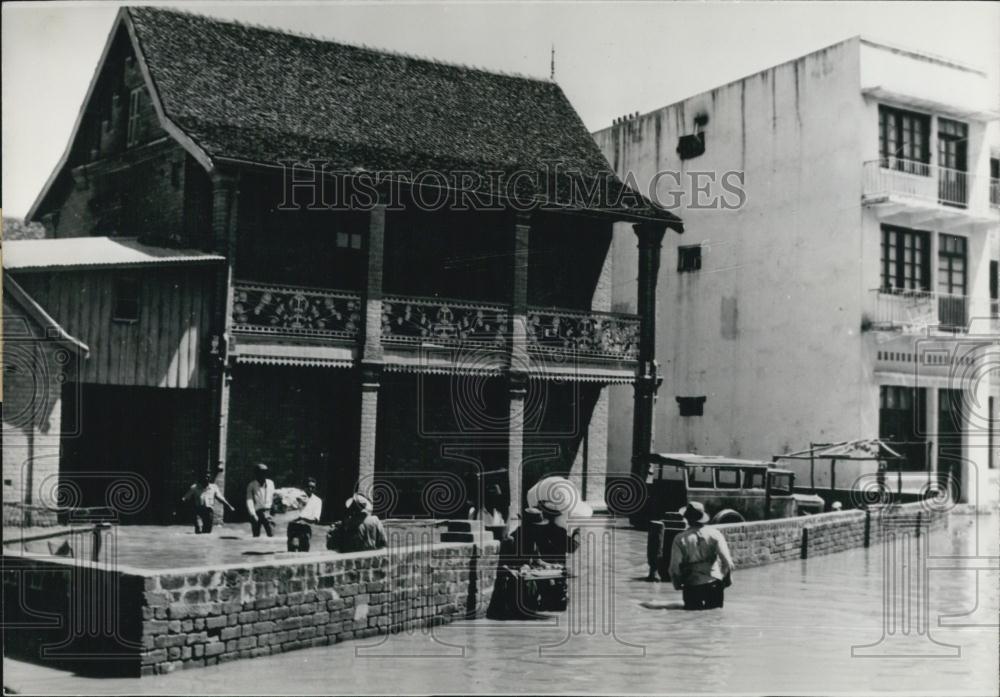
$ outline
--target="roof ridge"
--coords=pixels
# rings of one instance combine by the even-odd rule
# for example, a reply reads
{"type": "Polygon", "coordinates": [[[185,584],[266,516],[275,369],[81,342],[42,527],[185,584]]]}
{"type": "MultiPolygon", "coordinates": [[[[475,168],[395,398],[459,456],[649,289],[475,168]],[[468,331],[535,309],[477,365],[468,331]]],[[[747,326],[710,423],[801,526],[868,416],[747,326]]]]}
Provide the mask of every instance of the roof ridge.
{"type": "Polygon", "coordinates": [[[137,10],[156,13],[181,15],[220,24],[234,25],[245,28],[299,38],[325,44],[333,44],[381,55],[391,56],[424,63],[526,80],[539,83],[557,85],[554,79],[530,75],[514,71],[494,69],[410,53],[393,49],[375,47],[367,44],[319,36],[315,34],[266,24],[231,18],[224,18],[175,7],[141,6],[127,5],[124,9],[130,12],[137,10]]]}

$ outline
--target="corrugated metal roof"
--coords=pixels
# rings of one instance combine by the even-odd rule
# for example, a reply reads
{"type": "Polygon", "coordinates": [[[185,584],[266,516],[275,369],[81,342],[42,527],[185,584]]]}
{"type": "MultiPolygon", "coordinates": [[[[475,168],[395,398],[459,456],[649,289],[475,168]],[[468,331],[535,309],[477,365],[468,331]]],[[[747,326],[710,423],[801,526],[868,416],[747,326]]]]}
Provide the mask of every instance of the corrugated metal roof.
{"type": "Polygon", "coordinates": [[[32,240],[12,240],[3,243],[3,269],[11,270],[69,269],[132,266],[167,265],[186,263],[204,263],[224,261],[224,257],[194,249],[183,249],[160,247],[141,243],[133,238],[85,237],[32,240]]]}

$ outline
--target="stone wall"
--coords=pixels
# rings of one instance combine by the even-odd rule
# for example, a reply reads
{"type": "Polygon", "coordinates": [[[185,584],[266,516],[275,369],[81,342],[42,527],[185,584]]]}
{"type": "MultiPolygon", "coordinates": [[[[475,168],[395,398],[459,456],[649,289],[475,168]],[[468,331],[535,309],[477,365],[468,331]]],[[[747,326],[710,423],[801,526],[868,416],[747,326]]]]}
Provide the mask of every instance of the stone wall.
{"type": "MultiPolygon", "coordinates": [[[[458,543],[402,547],[346,555],[323,551],[265,563],[160,571],[152,571],[120,567],[115,570],[97,570],[102,597],[116,597],[115,630],[109,640],[117,653],[115,661],[92,661],[84,667],[92,671],[148,675],[392,633],[415,630],[484,614],[491,598],[497,564],[498,542],[481,545],[458,543]]],[[[74,601],[69,591],[84,566],[49,558],[14,558],[15,563],[30,567],[21,573],[4,558],[5,621],[23,620],[23,625],[6,628],[7,651],[36,660],[60,660],[39,654],[46,645],[77,641],[67,623],[74,601]],[[39,622],[29,608],[43,608],[59,617],[59,624],[42,637],[34,628],[39,622]],[[42,588],[55,602],[17,603],[18,586],[42,588]]]]}
{"type": "Polygon", "coordinates": [[[947,512],[928,501],[865,511],[854,510],[785,519],[728,524],[717,526],[725,535],[737,568],[752,566],[837,552],[879,542],[884,528],[893,525],[917,524],[916,515],[920,515],[920,524],[932,530],[947,524],[947,512]]]}

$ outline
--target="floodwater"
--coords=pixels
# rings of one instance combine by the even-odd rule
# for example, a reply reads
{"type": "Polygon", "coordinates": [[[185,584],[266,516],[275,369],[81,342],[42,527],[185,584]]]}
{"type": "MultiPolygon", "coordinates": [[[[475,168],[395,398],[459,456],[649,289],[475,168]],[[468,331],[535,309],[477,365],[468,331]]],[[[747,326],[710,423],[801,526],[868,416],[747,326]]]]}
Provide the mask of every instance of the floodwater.
{"type": "Polygon", "coordinates": [[[623,528],[603,528],[592,540],[613,539],[614,548],[599,574],[588,572],[571,582],[571,609],[546,622],[462,621],[426,632],[405,633],[149,678],[96,680],[7,660],[5,685],[29,692],[286,694],[290,693],[496,693],[517,692],[834,694],[839,693],[957,694],[996,695],[998,682],[998,624],[997,516],[952,515],[948,528],[898,546],[885,545],[737,571],[722,610],[691,613],[676,609],[681,597],[669,584],[645,582],[645,534],[623,528]],[[579,634],[574,619],[591,619],[579,634]],[[913,580],[907,596],[903,579],[913,580]]]}

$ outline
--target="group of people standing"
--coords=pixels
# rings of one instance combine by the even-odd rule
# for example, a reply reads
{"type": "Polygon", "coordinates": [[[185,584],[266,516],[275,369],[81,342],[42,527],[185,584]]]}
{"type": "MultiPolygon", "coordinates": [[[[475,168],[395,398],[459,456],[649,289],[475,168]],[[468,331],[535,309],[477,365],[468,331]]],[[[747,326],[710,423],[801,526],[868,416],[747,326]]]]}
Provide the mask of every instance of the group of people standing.
{"type": "MultiPolygon", "coordinates": [[[[343,552],[362,551],[386,547],[385,529],[378,517],[374,515],[371,501],[361,494],[353,494],[345,503],[344,518],[330,527],[327,536],[327,548],[343,552]]],[[[272,517],[276,488],[265,463],[257,463],[254,467],[254,477],[246,486],[245,504],[253,538],[260,537],[262,532],[268,537],[273,537],[275,525],[272,517]]],[[[194,530],[196,534],[212,533],[215,517],[215,507],[217,502],[233,513],[236,508],[228,502],[210,474],[205,472],[188,490],[182,498],[182,502],[192,502],[193,508],[194,530]]],[[[288,551],[310,551],[313,527],[320,524],[323,511],[323,500],[316,494],[317,482],[310,476],[304,483],[305,499],[302,503],[298,516],[287,524],[288,551]]]]}
{"type": "MultiPolygon", "coordinates": [[[[496,585],[488,615],[495,618],[525,617],[540,609],[564,609],[566,601],[565,570],[567,555],[576,551],[580,543],[579,528],[571,534],[556,522],[562,512],[540,500],[537,506],[524,509],[521,525],[502,540],[496,585]]],[[[672,585],[683,593],[684,609],[702,610],[724,607],[724,589],[730,585],[734,566],[725,537],[718,529],[706,525],[710,517],[701,503],[691,502],[680,511],[689,526],[674,537],[671,547],[669,574],[672,585]]],[[[383,523],[373,514],[371,501],[358,492],[346,500],[344,518],[329,528],[326,541],[328,549],[344,552],[380,549],[387,545],[383,523]]],[[[253,537],[259,537],[262,531],[270,538],[274,533],[273,511],[275,488],[266,464],[259,463],[254,466],[254,479],[247,484],[245,504],[253,537]]],[[[192,502],[195,534],[208,534],[213,530],[217,501],[231,512],[236,511],[207,472],[189,488],[181,501],[192,502]]],[[[314,527],[320,523],[324,503],[316,493],[316,479],[306,478],[304,489],[306,496],[297,518],[287,525],[288,551],[309,551],[314,527]]],[[[494,506],[485,508],[493,518],[500,517],[494,506]]]]}

